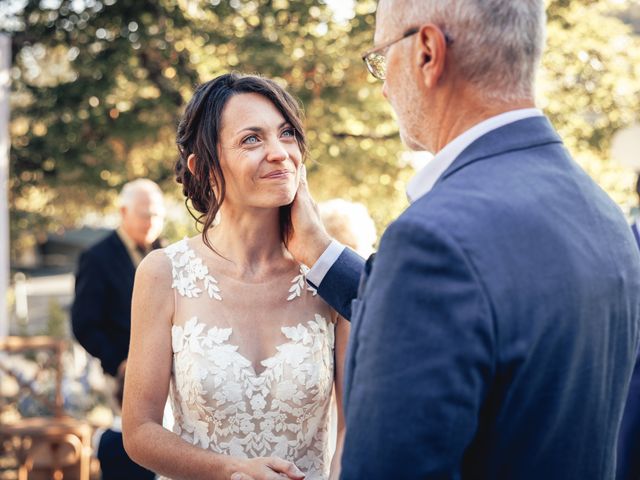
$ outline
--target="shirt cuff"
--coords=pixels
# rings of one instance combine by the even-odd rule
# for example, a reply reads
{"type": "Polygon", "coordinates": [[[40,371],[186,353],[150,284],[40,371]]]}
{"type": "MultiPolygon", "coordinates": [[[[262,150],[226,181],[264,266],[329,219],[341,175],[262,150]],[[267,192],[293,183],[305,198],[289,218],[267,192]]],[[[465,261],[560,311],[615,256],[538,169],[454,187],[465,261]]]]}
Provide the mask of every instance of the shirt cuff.
{"type": "Polygon", "coordinates": [[[345,249],[345,246],[333,239],[330,244],[308,272],[306,276],[308,281],[316,287],[319,287],[327,273],[331,268],[345,249]]]}

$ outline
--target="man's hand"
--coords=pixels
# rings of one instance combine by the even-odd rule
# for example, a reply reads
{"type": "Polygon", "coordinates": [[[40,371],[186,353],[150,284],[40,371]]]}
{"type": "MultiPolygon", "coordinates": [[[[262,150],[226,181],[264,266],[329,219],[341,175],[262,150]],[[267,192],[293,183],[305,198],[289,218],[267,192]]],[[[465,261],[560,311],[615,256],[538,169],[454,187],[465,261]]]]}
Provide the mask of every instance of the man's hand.
{"type": "Polygon", "coordinates": [[[265,458],[258,458],[243,460],[238,470],[231,475],[230,480],[280,480],[284,479],[297,480],[302,480],[306,477],[293,463],[276,457],[267,457],[265,458]]]}
{"type": "Polygon", "coordinates": [[[316,205],[309,192],[306,175],[306,166],[300,165],[300,181],[296,196],[293,202],[291,212],[291,216],[293,227],[293,231],[289,238],[287,248],[297,261],[309,267],[312,267],[331,242],[331,238],[326,231],[323,225],[316,205]]]}

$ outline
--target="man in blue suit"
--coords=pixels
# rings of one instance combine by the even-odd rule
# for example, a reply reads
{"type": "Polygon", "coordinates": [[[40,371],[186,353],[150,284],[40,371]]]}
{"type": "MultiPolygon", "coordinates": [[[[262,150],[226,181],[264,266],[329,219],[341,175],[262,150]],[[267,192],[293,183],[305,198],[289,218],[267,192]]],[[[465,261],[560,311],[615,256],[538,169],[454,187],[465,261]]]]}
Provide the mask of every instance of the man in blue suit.
{"type": "MultiPolygon", "coordinates": [[[[635,480],[640,479],[640,352],[637,353],[636,363],[632,377],[627,401],[621,425],[618,446],[617,469],[616,480],[635,480]]],[[[636,242],[640,249],[640,234],[638,217],[636,217],[631,227],[636,242]]],[[[636,192],[640,201],[640,174],[636,183],[636,192]]]]}
{"type": "Polygon", "coordinates": [[[436,152],[435,158],[408,184],[409,208],[386,230],[374,260],[365,261],[330,240],[323,231],[303,181],[293,208],[295,234],[288,246],[297,259],[313,267],[308,277],[325,299],[352,322],[344,395],[347,429],[340,477],[346,480],[407,479],[612,479],[615,473],[616,441],[639,339],[640,297],[640,255],[621,211],[572,159],[548,120],[534,106],[534,76],[544,43],[544,0],[457,0],[380,0],[378,7],[374,48],[364,57],[372,74],[385,81],[383,91],[397,114],[402,138],[411,149],[436,152]]]}

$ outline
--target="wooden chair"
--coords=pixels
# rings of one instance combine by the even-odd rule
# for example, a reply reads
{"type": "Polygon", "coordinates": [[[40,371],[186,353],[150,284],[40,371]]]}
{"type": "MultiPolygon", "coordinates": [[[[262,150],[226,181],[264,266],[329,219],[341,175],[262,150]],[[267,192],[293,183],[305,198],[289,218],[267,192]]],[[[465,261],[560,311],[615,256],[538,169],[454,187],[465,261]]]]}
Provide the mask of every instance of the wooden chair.
{"type": "Polygon", "coordinates": [[[50,417],[23,418],[12,423],[0,425],[0,445],[14,454],[19,466],[18,471],[18,480],[36,480],[43,479],[66,480],[90,480],[91,444],[92,427],[86,422],[80,421],[65,414],[62,387],[63,372],[62,365],[62,356],[66,346],[66,341],[44,336],[36,337],[10,337],[0,338],[0,351],[9,354],[43,351],[52,352],[51,363],[55,372],[55,396],[53,401],[35,391],[31,382],[27,382],[0,361],[0,373],[11,376],[16,379],[21,389],[29,390],[33,397],[48,407],[54,414],[50,417]]]}

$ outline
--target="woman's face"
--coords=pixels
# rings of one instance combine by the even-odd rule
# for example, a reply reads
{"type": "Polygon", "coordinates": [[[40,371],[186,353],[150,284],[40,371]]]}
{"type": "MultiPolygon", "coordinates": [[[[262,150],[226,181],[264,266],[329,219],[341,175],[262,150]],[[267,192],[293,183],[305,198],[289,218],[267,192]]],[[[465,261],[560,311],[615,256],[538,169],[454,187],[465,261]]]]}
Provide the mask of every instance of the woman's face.
{"type": "Polygon", "coordinates": [[[270,100],[256,93],[244,93],[231,97],[223,109],[219,145],[219,157],[226,184],[226,193],[224,202],[235,207],[273,208],[287,205],[294,200],[299,181],[299,167],[301,163],[301,153],[292,127],[270,100]]]}

